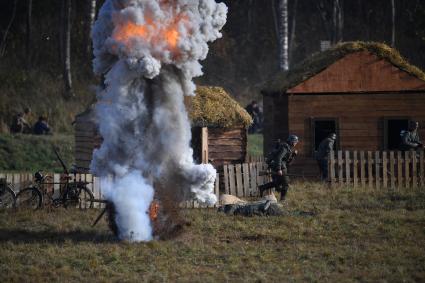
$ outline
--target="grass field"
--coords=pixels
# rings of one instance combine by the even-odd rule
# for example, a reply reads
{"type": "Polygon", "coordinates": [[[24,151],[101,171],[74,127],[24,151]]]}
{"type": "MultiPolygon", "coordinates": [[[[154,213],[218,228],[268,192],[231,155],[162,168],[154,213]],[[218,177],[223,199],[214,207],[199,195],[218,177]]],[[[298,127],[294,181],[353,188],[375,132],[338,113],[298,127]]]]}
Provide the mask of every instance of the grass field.
{"type": "Polygon", "coordinates": [[[248,154],[254,156],[262,156],[263,154],[263,135],[261,134],[252,134],[248,135],[248,154]]]}
{"type": "Polygon", "coordinates": [[[425,194],[422,189],[403,193],[386,193],[368,192],[361,189],[351,189],[329,190],[314,184],[295,184],[289,194],[284,216],[274,217],[232,217],[219,214],[214,210],[187,210],[183,212],[190,224],[182,235],[172,240],[133,244],[117,242],[107,228],[104,219],[95,228],[89,227],[99,212],[58,209],[51,211],[4,211],[0,213],[0,282],[91,281],[115,282],[120,281],[189,281],[193,282],[234,281],[331,281],[335,282],[368,281],[412,282],[425,280],[425,255],[423,251],[425,244],[425,194]],[[303,213],[312,212],[313,216],[303,213]]]}

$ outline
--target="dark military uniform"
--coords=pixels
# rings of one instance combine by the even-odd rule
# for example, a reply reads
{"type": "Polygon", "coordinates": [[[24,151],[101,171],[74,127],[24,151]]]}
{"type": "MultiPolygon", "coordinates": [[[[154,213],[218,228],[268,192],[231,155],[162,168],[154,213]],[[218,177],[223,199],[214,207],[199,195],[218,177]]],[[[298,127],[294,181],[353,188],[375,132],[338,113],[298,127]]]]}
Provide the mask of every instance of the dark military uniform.
{"type": "Polygon", "coordinates": [[[289,178],[287,174],[288,173],[287,168],[294,156],[294,153],[291,146],[286,143],[281,143],[273,156],[271,156],[272,160],[271,159],[269,163],[269,167],[272,172],[272,182],[267,183],[259,186],[260,193],[268,189],[274,188],[281,193],[281,199],[282,201],[285,197],[289,187],[289,178]],[[278,175],[277,172],[282,170],[283,175],[278,175]]]}
{"type": "Polygon", "coordinates": [[[405,151],[413,150],[417,150],[418,148],[422,147],[422,142],[421,144],[419,136],[416,129],[412,131],[406,131],[402,137],[401,145],[400,146],[400,150],[405,151]]]}
{"type": "Polygon", "coordinates": [[[328,156],[331,151],[332,151],[334,146],[335,140],[330,137],[329,137],[325,139],[319,144],[318,150],[316,156],[319,166],[321,172],[321,176],[322,180],[326,180],[328,177],[328,156]]]}

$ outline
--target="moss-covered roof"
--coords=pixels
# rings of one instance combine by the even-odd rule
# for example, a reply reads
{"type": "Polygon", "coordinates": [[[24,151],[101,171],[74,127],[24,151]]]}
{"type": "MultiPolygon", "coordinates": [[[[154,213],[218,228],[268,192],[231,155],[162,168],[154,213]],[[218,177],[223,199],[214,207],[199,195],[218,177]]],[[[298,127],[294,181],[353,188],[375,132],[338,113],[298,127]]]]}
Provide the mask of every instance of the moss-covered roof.
{"type": "Polygon", "coordinates": [[[383,59],[388,61],[400,69],[420,79],[425,81],[425,73],[418,68],[408,63],[400,54],[397,50],[392,48],[385,44],[381,43],[355,41],[357,42],[346,42],[338,44],[334,47],[322,52],[316,53],[303,61],[288,72],[280,72],[269,81],[265,86],[262,92],[266,94],[277,93],[282,93],[319,73],[335,62],[348,54],[363,51],[368,51],[383,59]]]}
{"type": "Polygon", "coordinates": [[[250,115],[233,99],[229,95],[222,87],[202,86],[198,86],[196,92],[196,96],[187,98],[185,102],[188,109],[189,115],[193,125],[198,126],[219,127],[228,128],[240,126],[248,127],[252,122],[250,115]]]}

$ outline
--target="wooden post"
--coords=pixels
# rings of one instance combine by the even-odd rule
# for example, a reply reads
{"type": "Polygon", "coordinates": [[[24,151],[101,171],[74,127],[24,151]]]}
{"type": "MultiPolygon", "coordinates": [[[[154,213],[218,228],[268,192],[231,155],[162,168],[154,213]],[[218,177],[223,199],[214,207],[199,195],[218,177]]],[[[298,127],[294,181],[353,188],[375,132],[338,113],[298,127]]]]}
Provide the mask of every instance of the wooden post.
{"type": "Polygon", "coordinates": [[[350,164],[351,164],[350,159],[350,155],[349,151],[345,151],[345,182],[347,186],[350,185],[351,185],[351,181],[350,164]]]}
{"type": "Polygon", "coordinates": [[[394,153],[392,150],[390,153],[390,172],[391,184],[391,188],[394,189],[395,187],[395,160],[394,153]]]}
{"type": "Polygon", "coordinates": [[[385,150],[382,154],[382,172],[383,184],[383,188],[387,188],[388,186],[388,178],[387,173],[388,175],[387,168],[387,164],[388,162],[387,157],[387,153],[385,150]]]}
{"type": "Polygon", "coordinates": [[[412,188],[416,188],[418,187],[417,172],[417,159],[416,152],[412,152],[411,157],[412,155],[412,188]]]}
{"type": "Polygon", "coordinates": [[[376,189],[379,189],[380,185],[380,153],[381,152],[377,151],[375,153],[375,183],[376,189]]]}
{"type": "Polygon", "coordinates": [[[354,151],[353,154],[352,162],[353,164],[353,183],[354,187],[357,187],[358,185],[358,156],[357,151],[354,151]]]}
{"type": "Polygon", "coordinates": [[[338,151],[338,173],[339,185],[342,186],[343,184],[343,166],[342,151],[340,151],[342,150],[338,151]]]}
{"type": "Polygon", "coordinates": [[[258,195],[258,190],[257,175],[256,169],[255,167],[255,163],[251,163],[249,164],[250,170],[250,181],[251,187],[250,192],[251,190],[251,195],[258,195]]]}
{"type": "Polygon", "coordinates": [[[420,153],[420,160],[419,158],[420,165],[419,172],[420,186],[423,187],[425,186],[425,178],[424,171],[425,163],[424,154],[424,150],[421,150],[420,153]]]}
{"type": "Polygon", "coordinates": [[[225,194],[230,194],[229,179],[228,169],[228,165],[224,165],[223,168],[223,173],[224,181],[223,179],[225,190],[225,194]]]}
{"type": "Polygon", "coordinates": [[[237,164],[235,165],[236,173],[236,196],[241,197],[243,197],[243,191],[242,174],[242,169],[241,164],[237,164]]]}
{"type": "Polygon", "coordinates": [[[410,151],[405,151],[404,158],[404,162],[405,178],[405,182],[406,188],[409,188],[410,186],[410,151]]]}
{"type": "Polygon", "coordinates": [[[218,206],[219,196],[219,186],[220,182],[219,175],[217,172],[216,177],[214,189],[214,192],[216,196],[217,200],[217,203],[213,206],[216,207],[218,206]]]}
{"type": "Polygon", "coordinates": [[[207,164],[209,159],[208,154],[208,128],[206,127],[202,127],[201,132],[201,139],[202,159],[202,163],[207,164]]]}
{"type": "Polygon", "coordinates": [[[365,153],[366,152],[362,151],[360,153],[360,175],[362,187],[364,187],[366,186],[365,169],[365,153]]]}
{"type": "Polygon", "coordinates": [[[334,186],[336,181],[335,180],[335,152],[333,151],[330,152],[328,167],[328,179],[330,175],[330,182],[332,188],[334,186]]]}
{"type": "Polygon", "coordinates": [[[246,197],[250,196],[250,192],[249,188],[250,188],[249,168],[248,163],[244,163],[243,165],[242,163],[243,179],[243,195],[246,197]]]}
{"type": "Polygon", "coordinates": [[[367,152],[368,164],[368,187],[371,188],[373,187],[373,163],[372,152],[370,151],[367,152]]]}
{"type": "Polygon", "coordinates": [[[400,151],[398,151],[397,154],[397,177],[398,179],[397,184],[398,188],[402,188],[403,186],[403,178],[402,173],[403,173],[402,169],[403,161],[402,156],[400,151]]]}
{"type": "Polygon", "coordinates": [[[228,165],[229,173],[229,182],[230,194],[236,196],[235,179],[235,166],[231,164],[228,165]]]}

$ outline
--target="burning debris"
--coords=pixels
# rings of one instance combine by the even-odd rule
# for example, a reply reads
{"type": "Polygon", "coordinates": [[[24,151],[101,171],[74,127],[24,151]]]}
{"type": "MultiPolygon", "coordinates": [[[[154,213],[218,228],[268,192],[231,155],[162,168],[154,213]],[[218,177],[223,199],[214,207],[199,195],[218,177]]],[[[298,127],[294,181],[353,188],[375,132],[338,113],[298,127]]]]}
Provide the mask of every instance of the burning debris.
{"type": "Polygon", "coordinates": [[[211,204],[217,202],[213,190],[216,172],[210,164],[195,165],[192,157],[190,124],[183,101],[185,95],[194,95],[195,86],[191,78],[202,75],[200,61],[206,58],[208,51],[207,43],[221,37],[220,30],[226,22],[227,7],[212,0],[107,0],[101,9],[92,33],[95,59],[93,65],[96,74],[105,76],[104,88],[98,90],[98,102],[96,106],[96,114],[100,123],[99,130],[104,140],[100,148],[94,152],[91,170],[100,177],[105,196],[110,203],[108,209],[111,226],[120,239],[132,241],[148,241],[156,237],[168,235],[182,223],[178,216],[177,203],[194,196],[200,201],[211,204]]]}

